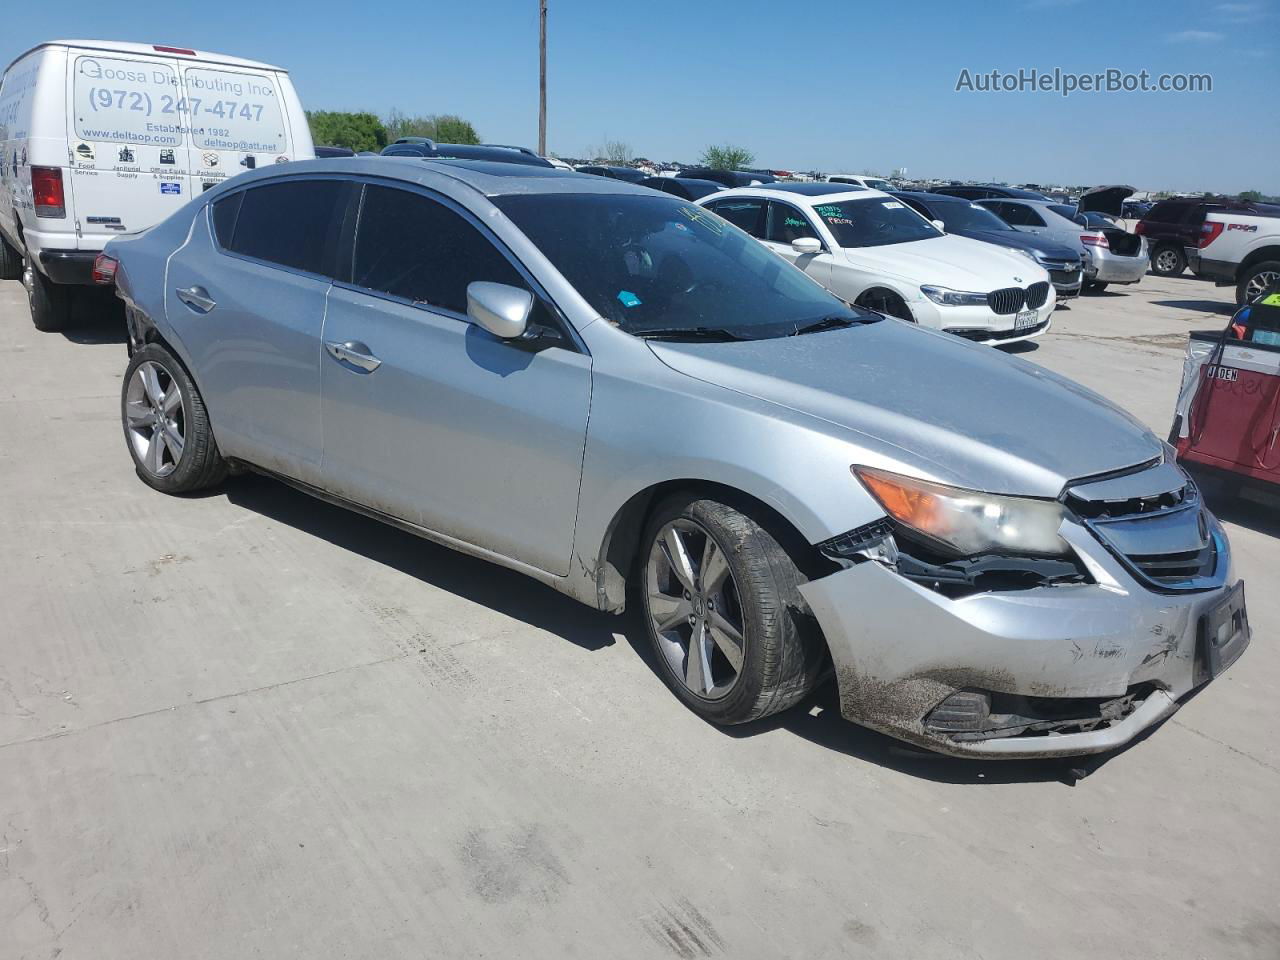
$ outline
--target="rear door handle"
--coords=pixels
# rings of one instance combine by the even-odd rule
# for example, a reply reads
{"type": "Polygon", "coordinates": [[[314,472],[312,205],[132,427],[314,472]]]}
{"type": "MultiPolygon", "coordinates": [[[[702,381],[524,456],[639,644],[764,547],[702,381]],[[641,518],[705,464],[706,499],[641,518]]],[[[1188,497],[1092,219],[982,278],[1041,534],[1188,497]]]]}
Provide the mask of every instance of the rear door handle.
{"type": "Polygon", "coordinates": [[[180,288],[174,291],[178,298],[189,307],[200,313],[209,313],[216,305],[216,301],[209,297],[207,290],[200,286],[194,286],[187,288],[180,288]]]}
{"type": "Polygon", "coordinates": [[[371,372],[377,369],[382,361],[371,353],[366,345],[358,341],[326,341],[325,346],[330,355],[339,361],[352,365],[366,372],[371,372]]]}

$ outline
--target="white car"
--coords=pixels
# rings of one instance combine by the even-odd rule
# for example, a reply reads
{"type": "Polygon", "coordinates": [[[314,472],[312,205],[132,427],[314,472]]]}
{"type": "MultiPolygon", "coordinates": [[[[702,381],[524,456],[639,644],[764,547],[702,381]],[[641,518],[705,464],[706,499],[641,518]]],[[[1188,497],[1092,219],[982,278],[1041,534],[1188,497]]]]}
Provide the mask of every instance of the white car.
{"type": "Polygon", "coordinates": [[[897,199],[883,192],[830,183],[805,183],[736,188],[707,196],[697,202],[749,233],[849,303],[984,343],[1008,343],[1038,337],[1048,329],[1057,298],[1047,271],[1029,258],[982,242],[948,234],[897,199]]]}
{"type": "Polygon", "coordinates": [[[1235,285],[1237,305],[1254,302],[1270,285],[1280,281],[1280,207],[1259,204],[1254,212],[1215,210],[1208,211],[1202,224],[1198,246],[1185,248],[1186,259],[1193,272],[1199,277],[1215,280],[1220,285],[1235,285]]]}
{"type": "Polygon", "coordinates": [[[854,174],[833,174],[826,177],[826,182],[848,184],[861,187],[865,189],[871,189],[887,191],[896,189],[890,182],[882,178],[870,175],[854,174]]]}
{"type": "Polygon", "coordinates": [[[187,48],[95,40],[47,42],[27,51],[11,63],[0,80],[0,279],[24,279],[34,325],[41,330],[57,330],[67,323],[76,289],[91,285],[94,259],[110,238],[139,233],[171,215],[197,194],[245,170],[315,156],[308,122],[286,71],[266,64],[187,48]]]}

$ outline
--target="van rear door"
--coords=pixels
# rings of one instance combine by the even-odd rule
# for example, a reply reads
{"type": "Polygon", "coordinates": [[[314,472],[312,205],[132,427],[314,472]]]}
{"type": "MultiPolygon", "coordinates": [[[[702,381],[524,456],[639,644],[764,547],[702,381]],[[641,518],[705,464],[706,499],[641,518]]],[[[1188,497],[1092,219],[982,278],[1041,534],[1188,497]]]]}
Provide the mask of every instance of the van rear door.
{"type": "Polygon", "coordinates": [[[80,248],[98,250],[109,236],[140,232],[172,214],[191,197],[192,163],[178,62],[168,57],[72,49],[68,54],[67,113],[70,189],[80,248]]]}
{"type": "Polygon", "coordinates": [[[293,159],[293,144],[279,75],[275,71],[232,65],[183,62],[182,71],[187,106],[191,117],[191,151],[194,190],[201,191],[246,170],[293,159]]]}

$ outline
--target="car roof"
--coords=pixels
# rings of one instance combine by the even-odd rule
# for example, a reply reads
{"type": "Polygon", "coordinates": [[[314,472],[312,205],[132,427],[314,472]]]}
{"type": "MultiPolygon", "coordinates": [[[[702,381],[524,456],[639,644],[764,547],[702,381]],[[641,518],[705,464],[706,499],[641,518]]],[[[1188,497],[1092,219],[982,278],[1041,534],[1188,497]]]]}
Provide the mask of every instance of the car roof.
{"type": "Polygon", "coordinates": [[[850,185],[835,185],[843,188],[837,191],[808,195],[780,188],[789,185],[764,184],[756,186],[733,188],[719,192],[704,199],[719,199],[737,197],[752,197],[790,201],[806,206],[813,206],[823,200],[858,199],[879,197],[889,199],[891,195],[882,191],[850,185]]]}
{"type": "Polygon", "coordinates": [[[572,193],[654,195],[654,190],[637,184],[554,168],[496,161],[435,158],[383,156],[355,157],[296,161],[245,172],[225,181],[208,193],[223,193],[229,188],[299,175],[322,173],[377,177],[437,188],[441,176],[470,188],[487,197],[524,194],[572,193]]]}
{"type": "Polygon", "coordinates": [[[800,182],[798,183],[774,183],[769,185],[769,189],[808,196],[824,196],[837,193],[848,193],[852,191],[865,192],[868,188],[850,184],[822,182],[800,182]]]}
{"type": "Polygon", "coordinates": [[[926,203],[937,203],[942,204],[953,203],[971,205],[975,202],[967,198],[924,191],[890,191],[891,196],[911,198],[926,203]]]}
{"type": "Polygon", "coordinates": [[[288,73],[284,68],[261,62],[192,48],[159,44],[155,45],[132,42],[70,39],[47,41],[29,49],[11,61],[10,66],[35,51],[47,47],[64,47],[78,49],[87,49],[118,53],[147,55],[152,57],[161,56],[177,56],[184,62],[197,63],[213,63],[239,66],[288,73]],[[174,52],[192,50],[194,55],[174,52]]]}

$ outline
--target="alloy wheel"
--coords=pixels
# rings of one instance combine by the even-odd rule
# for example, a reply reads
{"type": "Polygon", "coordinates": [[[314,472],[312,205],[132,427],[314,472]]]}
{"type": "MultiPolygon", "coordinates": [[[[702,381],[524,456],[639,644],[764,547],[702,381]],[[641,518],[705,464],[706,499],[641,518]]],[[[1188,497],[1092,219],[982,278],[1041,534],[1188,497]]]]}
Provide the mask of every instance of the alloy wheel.
{"type": "Polygon", "coordinates": [[[706,529],[691,519],[679,518],[664,526],[653,542],[646,570],[647,609],[658,645],[669,669],[693,695],[705,700],[720,700],[732,690],[742,673],[745,647],[743,617],[737,585],[723,550],[706,529]]]}
{"type": "Polygon", "coordinates": [[[181,460],[185,442],[186,418],[182,396],[176,381],[164,367],[153,361],[146,361],[137,367],[128,384],[125,411],[128,435],[138,461],[148,473],[159,478],[166,477],[176,469],[181,460]]]}
{"type": "Polygon", "coordinates": [[[1251,303],[1258,299],[1266,288],[1280,280],[1280,272],[1270,271],[1264,271],[1253,275],[1245,286],[1245,303],[1251,303]]]}
{"type": "Polygon", "coordinates": [[[1165,273],[1170,273],[1176,268],[1178,260],[1178,255],[1174,250],[1165,249],[1158,253],[1156,259],[1156,267],[1158,271],[1165,273]]]}

